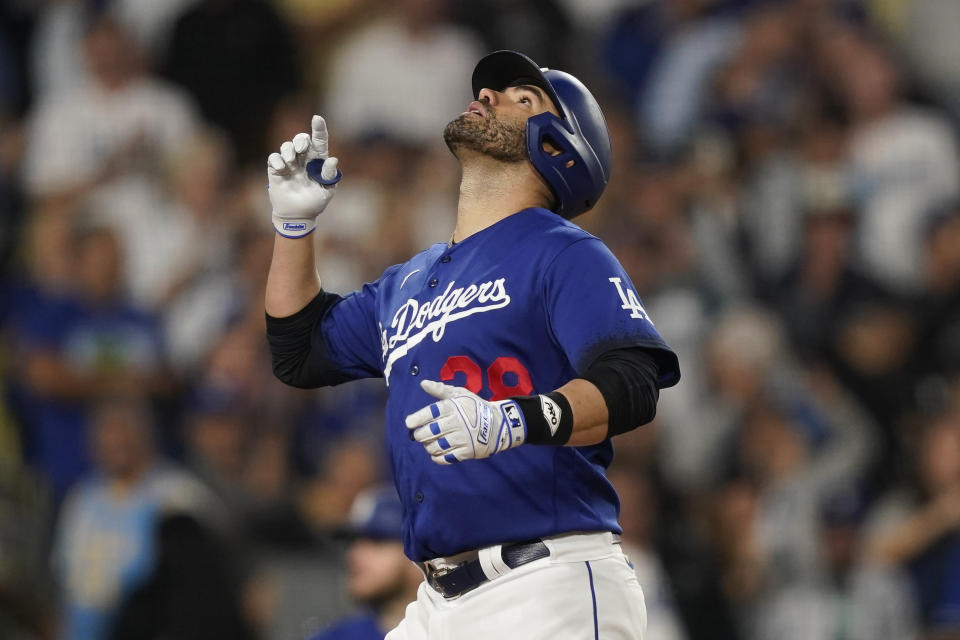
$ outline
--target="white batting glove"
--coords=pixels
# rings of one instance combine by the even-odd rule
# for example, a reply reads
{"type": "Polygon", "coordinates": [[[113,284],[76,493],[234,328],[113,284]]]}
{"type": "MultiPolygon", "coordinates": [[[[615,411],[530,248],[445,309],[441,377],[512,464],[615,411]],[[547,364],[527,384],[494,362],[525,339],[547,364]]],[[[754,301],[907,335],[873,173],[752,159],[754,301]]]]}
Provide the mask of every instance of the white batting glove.
{"type": "Polygon", "coordinates": [[[468,459],[480,459],[522,444],[526,441],[526,426],[523,414],[515,401],[507,400],[493,402],[484,400],[465,388],[446,385],[436,381],[424,380],[420,383],[424,391],[441,400],[417,411],[406,418],[406,425],[413,439],[423,444],[435,463],[449,464],[468,459]]]}
{"type": "Polygon", "coordinates": [[[268,193],[273,210],[272,216],[275,229],[283,236],[291,238],[300,238],[312,232],[316,226],[316,219],[332,198],[341,175],[337,168],[338,159],[334,157],[328,158],[328,135],[325,121],[320,115],[314,115],[312,119],[312,134],[299,133],[292,140],[282,143],[279,153],[272,153],[267,159],[268,193]],[[322,168],[317,172],[315,166],[322,162],[322,168]]]}

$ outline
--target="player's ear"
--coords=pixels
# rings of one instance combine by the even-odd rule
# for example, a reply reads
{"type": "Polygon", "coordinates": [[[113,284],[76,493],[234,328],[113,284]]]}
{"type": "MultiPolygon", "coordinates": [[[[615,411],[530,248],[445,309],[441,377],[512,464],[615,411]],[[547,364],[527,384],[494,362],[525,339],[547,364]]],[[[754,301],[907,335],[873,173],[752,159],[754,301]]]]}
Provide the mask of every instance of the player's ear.
{"type": "MultiPolygon", "coordinates": [[[[543,137],[543,140],[541,144],[541,148],[552,157],[558,156],[565,151],[561,145],[548,135],[543,137]]],[[[564,165],[569,168],[575,165],[576,160],[572,158],[564,165]]]]}
{"type": "Polygon", "coordinates": [[[541,146],[542,149],[551,156],[556,156],[562,153],[562,149],[555,142],[552,138],[548,136],[544,136],[541,146]]]}

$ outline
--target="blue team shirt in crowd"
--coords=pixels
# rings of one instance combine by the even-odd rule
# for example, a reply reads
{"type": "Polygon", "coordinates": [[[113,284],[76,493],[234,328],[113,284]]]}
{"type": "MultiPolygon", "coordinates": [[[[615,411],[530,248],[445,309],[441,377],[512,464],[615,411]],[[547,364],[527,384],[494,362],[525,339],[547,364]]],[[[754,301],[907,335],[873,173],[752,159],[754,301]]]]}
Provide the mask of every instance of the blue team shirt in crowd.
{"type": "Polygon", "coordinates": [[[527,209],[508,217],[452,246],[437,244],[403,264],[390,267],[380,279],[343,298],[324,315],[314,339],[338,373],[351,378],[383,376],[390,387],[386,413],[386,435],[394,479],[404,507],[403,537],[406,555],[418,561],[497,543],[524,540],[572,531],[619,531],[617,495],[604,475],[614,453],[610,441],[589,447],[521,446],[480,461],[472,460],[448,466],[434,464],[420,443],[410,440],[404,417],[436,400],[422,390],[419,383],[427,378],[465,387],[487,399],[551,392],[580,374],[601,354],[613,348],[645,347],[659,360],[659,386],[671,386],[679,380],[677,359],[651,323],[626,272],[601,241],[559,216],[544,209],[527,209]]]}
{"type": "MultiPolygon", "coordinates": [[[[9,295],[10,308],[5,310],[13,343],[20,359],[36,352],[49,351],[74,370],[89,373],[96,371],[142,371],[159,368],[164,356],[164,343],[159,323],[153,315],[122,302],[99,307],[79,299],[63,296],[54,296],[33,287],[24,286],[9,295]]],[[[61,499],[71,485],[91,468],[87,452],[86,409],[83,401],[51,397],[31,389],[21,380],[11,380],[11,404],[25,424],[26,459],[50,480],[57,500],[61,499]]]]}
{"type": "Polygon", "coordinates": [[[373,613],[368,612],[348,618],[313,636],[310,640],[383,640],[387,632],[380,629],[379,624],[373,613]]]}

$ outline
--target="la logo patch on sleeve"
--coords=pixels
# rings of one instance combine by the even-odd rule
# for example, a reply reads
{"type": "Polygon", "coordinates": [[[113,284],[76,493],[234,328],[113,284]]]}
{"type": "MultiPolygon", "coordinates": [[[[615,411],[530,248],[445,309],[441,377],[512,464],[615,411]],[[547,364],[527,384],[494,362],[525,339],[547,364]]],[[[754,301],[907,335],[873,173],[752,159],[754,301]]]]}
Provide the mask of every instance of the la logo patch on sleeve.
{"type": "Polygon", "coordinates": [[[635,292],[629,288],[623,288],[621,277],[610,277],[608,280],[614,284],[616,288],[622,303],[621,308],[630,311],[630,317],[632,318],[645,320],[653,324],[635,292]]]}

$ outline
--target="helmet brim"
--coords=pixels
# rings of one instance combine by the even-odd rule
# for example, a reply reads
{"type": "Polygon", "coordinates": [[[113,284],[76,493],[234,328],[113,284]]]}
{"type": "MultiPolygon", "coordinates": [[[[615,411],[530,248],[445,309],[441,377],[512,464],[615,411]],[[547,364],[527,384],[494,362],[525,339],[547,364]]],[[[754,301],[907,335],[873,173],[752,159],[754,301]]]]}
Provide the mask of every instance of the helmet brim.
{"type": "Polygon", "coordinates": [[[472,74],[472,85],[474,98],[478,98],[481,90],[485,88],[501,91],[512,83],[519,79],[528,80],[530,84],[539,88],[545,92],[562,118],[566,117],[561,103],[553,87],[544,74],[547,69],[542,69],[531,59],[520,52],[509,50],[501,50],[489,54],[478,62],[472,74]]]}

